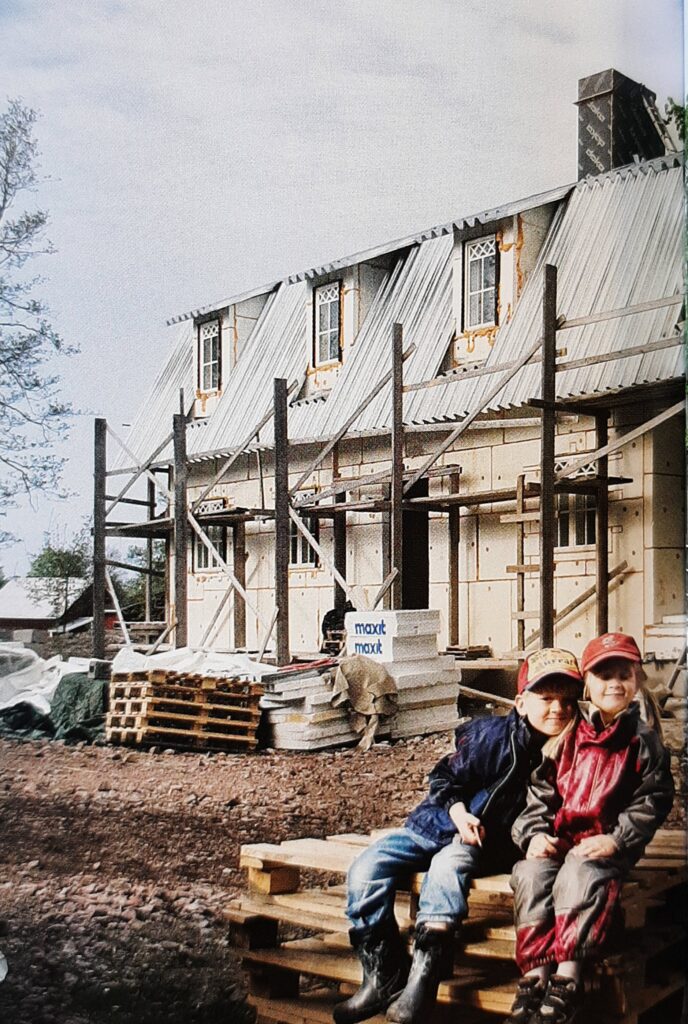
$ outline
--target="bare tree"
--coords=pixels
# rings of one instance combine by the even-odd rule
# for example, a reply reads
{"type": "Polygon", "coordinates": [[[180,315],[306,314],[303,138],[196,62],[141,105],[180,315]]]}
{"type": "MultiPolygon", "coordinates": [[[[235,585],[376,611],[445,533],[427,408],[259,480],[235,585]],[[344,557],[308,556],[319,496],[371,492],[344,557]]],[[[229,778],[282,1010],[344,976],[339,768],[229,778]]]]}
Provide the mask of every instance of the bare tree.
{"type": "MultiPolygon", "coordinates": [[[[58,399],[58,379],[47,365],[56,351],[69,354],[75,350],[66,346],[49,322],[47,306],[34,294],[42,279],[29,274],[27,264],[36,257],[54,251],[45,237],[46,211],[21,209],[26,194],[36,190],[38,149],[34,134],[37,113],[18,100],[12,100],[0,117],[0,508],[5,511],[15,503],[18,494],[48,489],[57,494],[64,460],[54,453],[55,442],[64,434],[72,410],[58,399]]],[[[0,531],[0,541],[10,536],[0,531]]]]}

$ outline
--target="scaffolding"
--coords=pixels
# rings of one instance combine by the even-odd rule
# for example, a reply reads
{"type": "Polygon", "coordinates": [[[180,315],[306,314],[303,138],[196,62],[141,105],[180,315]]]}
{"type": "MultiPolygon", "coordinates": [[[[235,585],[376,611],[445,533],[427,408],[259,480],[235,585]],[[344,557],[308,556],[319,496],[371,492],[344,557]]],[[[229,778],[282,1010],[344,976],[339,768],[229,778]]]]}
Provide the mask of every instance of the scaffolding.
{"type": "MultiPolygon", "coordinates": [[[[346,599],[353,596],[347,577],[347,513],[364,512],[381,513],[382,553],[380,587],[371,604],[401,609],[404,603],[404,513],[417,511],[446,513],[448,522],[449,646],[458,645],[460,508],[515,502],[515,512],[504,512],[500,521],[517,525],[515,561],[505,569],[516,578],[517,645],[512,656],[522,659],[531,645],[553,646],[555,626],[583,603],[596,596],[597,633],[608,631],[610,587],[617,585],[629,568],[624,561],[610,571],[608,551],[609,487],[631,481],[609,475],[608,456],[685,409],[682,398],[636,428],[609,443],[609,421],[613,408],[625,401],[622,397],[571,402],[556,399],[556,373],[597,359],[558,362],[557,339],[563,330],[680,302],[678,295],[568,321],[557,313],[557,269],[547,263],[543,277],[541,335],[513,363],[469,370],[465,376],[493,375],[494,383],[478,406],[454,426],[436,426],[448,434],[415,470],[405,468],[404,391],[404,363],[415,347],[404,349],[403,324],[393,324],[390,368],[290,487],[289,399],[296,386],[281,378],[274,379],[272,407],[224,462],[191,506],[188,500],[187,415],[174,413],[172,431],[145,462],[139,462],[124,442],[103,418],[95,421],[93,655],[104,658],[105,643],[104,624],[105,594],[111,584],[108,569],[112,565],[145,573],[149,611],[153,539],[165,540],[168,569],[174,555],[174,573],[169,582],[165,627],[153,646],[155,650],[172,635],[176,648],[188,645],[187,592],[189,539],[195,534],[225,577],[228,586],[203,635],[201,647],[211,647],[232,605],[234,648],[246,647],[246,610],[251,609],[262,630],[260,654],[264,656],[274,632],[276,664],[289,664],[289,549],[292,524],[305,539],[333,578],[335,609],[342,615],[346,599]],[[540,363],[541,396],[527,401],[540,428],[539,482],[528,481],[519,472],[512,487],[470,492],[461,489],[461,465],[436,465],[525,365],[540,363]],[[555,610],[555,496],[562,493],[596,496],[596,583],[565,608],[555,610]],[[272,420],[274,431],[274,505],[266,508],[261,461],[261,507],[212,510],[206,500],[243,454],[249,454],[260,432],[272,420]],[[339,471],[339,448],[360,415],[390,382],[389,469],[344,478],[339,471]],[[274,608],[269,620],[253,605],[246,588],[246,524],[257,520],[275,523],[274,608]],[[555,456],[556,421],[559,413],[573,413],[594,418],[596,449],[557,471],[555,456]],[[106,554],[107,537],[145,538],[148,555],[144,567],[113,561],[106,554]],[[209,528],[215,524],[231,529],[233,554],[232,569],[209,537],[209,528]],[[318,517],[333,524],[333,555],[330,559],[305,521],[318,517]],[[524,546],[526,523],[540,522],[539,564],[525,563],[524,546]],[[113,439],[132,461],[125,469],[107,470],[107,438],[113,439]],[[333,483],[315,493],[303,489],[316,470],[329,459],[333,483]],[[525,610],[525,580],[529,573],[539,574],[539,612],[525,610]],[[143,522],[113,521],[110,514],[122,504],[146,508],[147,518],[143,522]],[[418,485],[438,476],[448,480],[448,493],[418,495],[418,485]],[[115,496],[105,494],[109,478],[124,474],[128,480],[115,496]],[[147,482],[147,499],[128,498],[129,490],[143,477],[147,482]],[[371,484],[381,485],[385,493],[381,498],[361,499],[360,491],[371,484]],[[156,461],[172,442],[173,461],[161,467],[156,461]],[[578,469],[594,465],[594,472],[581,479],[573,478],[578,469]],[[526,621],[538,619],[538,627],[526,635],[526,621]]],[[[625,355],[653,351],[657,343],[623,351],[625,355]]],[[[130,643],[121,609],[116,605],[125,643],[130,643]]],[[[672,384],[661,396],[669,401],[679,393],[672,384]]],[[[432,380],[411,389],[433,386],[432,380]]]]}

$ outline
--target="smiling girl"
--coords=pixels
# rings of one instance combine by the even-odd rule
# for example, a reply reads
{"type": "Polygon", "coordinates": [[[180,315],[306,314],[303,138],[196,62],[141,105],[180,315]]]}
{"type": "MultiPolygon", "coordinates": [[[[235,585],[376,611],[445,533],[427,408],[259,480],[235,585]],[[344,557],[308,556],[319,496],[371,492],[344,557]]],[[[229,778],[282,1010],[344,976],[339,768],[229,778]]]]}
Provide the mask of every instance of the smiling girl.
{"type": "Polygon", "coordinates": [[[559,746],[533,775],[525,808],[513,825],[512,838],[527,856],[514,867],[511,883],[515,893],[516,959],[523,974],[509,1020],[510,1024],[569,1024],[577,1017],[582,1001],[581,971],[584,960],[598,956],[608,937],[622,883],[671,809],[674,791],[668,756],[657,730],[641,720],[639,698],[645,678],[637,645],[631,636],[612,632],[588,643],[581,660],[590,707],[572,730],[562,736],[559,746]]]}

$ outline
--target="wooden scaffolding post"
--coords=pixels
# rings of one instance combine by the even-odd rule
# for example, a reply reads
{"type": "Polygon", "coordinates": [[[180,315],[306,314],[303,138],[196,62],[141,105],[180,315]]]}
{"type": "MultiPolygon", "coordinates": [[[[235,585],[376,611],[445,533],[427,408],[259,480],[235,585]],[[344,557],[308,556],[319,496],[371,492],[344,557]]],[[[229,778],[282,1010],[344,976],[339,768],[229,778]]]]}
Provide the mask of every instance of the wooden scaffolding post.
{"type": "MultiPolygon", "coordinates": [[[[608,457],[605,455],[598,459],[597,464],[598,485],[596,512],[596,568],[597,608],[597,631],[598,635],[608,632],[609,617],[608,613],[609,539],[608,492],[608,457]]],[[[596,431],[596,450],[603,449],[608,443],[608,416],[606,411],[595,415],[596,431]]]]}
{"type": "Polygon", "coordinates": [[[399,570],[391,588],[391,603],[393,609],[400,609],[403,605],[403,515],[402,504],[404,479],[403,388],[403,329],[401,324],[395,323],[393,327],[392,362],[392,411],[391,434],[392,463],[391,482],[391,567],[399,570]]]}
{"type": "Polygon", "coordinates": [[[540,501],[540,603],[541,641],[543,647],[552,647],[554,640],[554,542],[555,520],[554,497],[555,469],[554,465],[556,417],[555,408],[556,340],[557,268],[547,263],[544,269],[543,305],[542,372],[542,414],[540,482],[541,486],[540,501]]]}
{"type": "MultiPolygon", "coordinates": [[[[389,579],[392,572],[391,539],[391,512],[388,508],[381,513],[381,577],[383,581],[389,579]]],[[[392,607],[391,583],[382,596],[383,608],[389,611],[392,607]]],[[[383,500],[390,504],[390,487],[387,483],[382,485],[383,500]]]]}
{"type": "MultiPolygon", "coordinates": [[[[525,572],[524,568],[525,558],[525,522],[522,520],[517,523],[516,567],[517,571],[516,582],[517,611],[519,615],[517,622],[517,648],[519,652],[523,652],[525,645],[525,620],[523,616],[525,609],[525,572]]],[[[525,476],[521,473],[517,478],[517,488],[516,507],[517,515],[522,516],[525,512],[525,501],[524,497],[525,485],[525,476]]]]}
{"type": "MultiPolygon", "coordinates": [[[[148,572],[144,577],[144,618],[146,622],[152,622],[152,601],[153,563],[154,545],[153,538],[149,537],[146,542],[146,564],[148,572]]],[[[152,520],[155,516],[156,500],[156,489],[154,483],[149,479],[147,482],[147,505],[148,521],[152,520]]]]}
{"type": "MultiPolygon", "coordinates": [[[[448,515],[449,541],[448,551],[449,565],[449,640],[450,645],[458,645],[459,641],[459,579],[460,508],[458,504],[449,509],[448,515]]],[[[460,485],[460,478],[458,474],[452,474],[449,479],[450,493],[458,494],[460,485]]]]}
{"type": "Polygon", "coordinates": [[[94,439],[94,508],[93,531],[93,558],[94,562],[93,591],[92,656],[97,659],[104,659],[105,651],[105,616],[106,564],[106,449],[107,426],[105,419],[96,417],[94,439]]]}
{"type": "MultiPolygon", "coordinates": [[[[233,527],[232,533],[233,555],[233,568],[234,574],[244,591],[246,587],[246,561],[247,557],[245,535],[245,522],[237,522],[233,527]]],[[[236,649],[246,647],[246,605],[243,596],[235,589],[234,596],[233,613],[234,617],[233,634],[233,644],[236,649]]]]}
{"type": "Polygon", "coordinates": [[[274,492],[275,516],[275,602],[278,609],[278,615],[276,627],[277,664],[281,666],[290,663],[289,624],[289,581],[288,576],[290,540],[287,401],[287,383],[285,379],[274,378],[275,483],[274,492]]]}
{"type": "MultiPolygon", "coordinates": [[[[346,580],[347,560],[346,511],[339,513],[335,513],[333,517],[333,555],[334,567],[341,576],[346,580]]],[[[343,615],[346,602],[346,593],[335,578],[334,585],[334,607],[338,615],[343,615]]],[[[333,481],[339,478],[339,470],[338,447],[334,447],[332,455],[332,473],[333,481]]],[[[335,496],[335,504],[346,502],[347,494],[343,492],[335,496]]]]}
{"type": "Polygon", "coordinates": [[[187,617],[187,570],[188,548],[187,493],[186,417],[176,413],[173,418],[174,488],[174,585],[174,614],[177,624],[175,631],[175,648],[186,647],[188,640],[187,617]]]}

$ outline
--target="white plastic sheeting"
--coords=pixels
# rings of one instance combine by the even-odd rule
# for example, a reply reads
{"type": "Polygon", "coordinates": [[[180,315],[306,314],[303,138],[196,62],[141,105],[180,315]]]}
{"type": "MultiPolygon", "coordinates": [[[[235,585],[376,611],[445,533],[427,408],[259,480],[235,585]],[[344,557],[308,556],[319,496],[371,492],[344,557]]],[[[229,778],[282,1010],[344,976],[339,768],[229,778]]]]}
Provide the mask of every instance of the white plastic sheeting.
{"type": "Polygon", "coordinates": [[[81,658],[71,658],[65,662],[57,655],[46,661],[34,652],[20,645],[8,643],[0,645],[0,710],[12,707],[23,702],[28,702],[44,715],[49,713],[52,700],[58,685],[63,676],[70,673],[87,672],[89,665],[89,659],[81,658]]]}
{"type": "Polygon", "coordinates": [[[154,669],[171,669],[178,672],[196,673],[211,676],[239,677],[249,679],[259,679],[264,675],[276,672],[274,665],[268,665],[251,660],[247,655],[195,651],[189,648],[180,648],[149,656],[124,648],[117,653],[112,664],[112,674],[154,669]]]}

